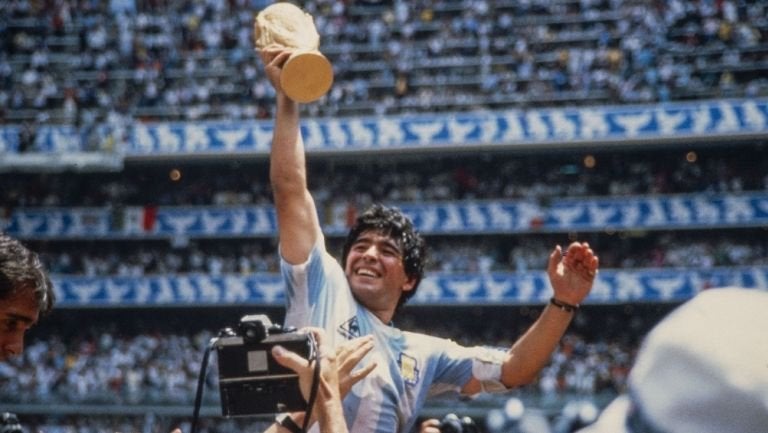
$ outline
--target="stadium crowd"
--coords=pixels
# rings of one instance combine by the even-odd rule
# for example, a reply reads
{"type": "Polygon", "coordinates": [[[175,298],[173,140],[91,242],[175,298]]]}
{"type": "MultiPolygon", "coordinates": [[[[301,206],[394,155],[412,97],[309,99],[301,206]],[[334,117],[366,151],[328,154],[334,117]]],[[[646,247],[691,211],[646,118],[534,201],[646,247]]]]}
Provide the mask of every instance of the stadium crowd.
{"type": "MultiPolygon", "coordinates": [[[[191,404],[195,394],[200,365],[205,347],[218,329],[199,329],[202,323],[216,323],[202,318],[210,313],[197,313],[198,321],[183,327],[171,319],[175,327],[143,324],[131,328],[130,319],[122,320],[119,329],[116,323],[102,324],[90,323],[76,330],[58,323],[58,331],[43,323],[47,335],[38,331],[30,340],[22,355],[0,364],[0,398],[7,403],[45,403],[134,404],[191,404]]],[[[551,396],[555,394],[593,396],[601,392],[616,393],[622,390],[637,341],[637,334],[652,324],[658,318],[651,314],[631,318],[634,323],[601,332],[595,321],[598,313],[586,311],[576,323],[573,330],[563,341],[537,383],[528,386],[524,391],[533,395],[551,396]]],[[[501,347],[529,325],[532,308],[511,307],[515,317],[510,318],[509,312],[491,311],[462,313],[446,311],[453,319],[436,323],[422,308],[414,307],[404,310],[401,320],[404,328],[416,331],[425,326],[462,344],[479,344],[485,338],[494,337],[501,347]],[[483,320],[485,326],[481,329],[460,317],[472,317],[480,313],[486,318],[495,317],[499,320],[483,320]]],[[[204,395],[206,403],[218,402],[218,380],[215,354],[211,359],[204,395]]],[[[616,309],[607,314],[600,311],[600,323],[621,323],[626,320],[627,312],[616,309]]],[[[136,313],[133,320],[147,320],[148,313],[136,313]]]]}
{"type": "MultiPolygon", "coordinates": [[[[580,153],[488,155],[398,158],[390,160],[321,160],[310,165],[310,179],[318,179],[315,189],[322,218],[331,221],[350,207],[364,207],[375,200],[390,203],[421,201],[496,200],[535,200],[545,205],[548,199],[565,197],[732,193],[768,191],[768,159],[763,142],[695,148],[596,151],[585,157],[580,153]],[[368,173],[382,173],[373,180],[368,173]]],[[[180,166],[180,181],[168,178],[173,164],[134,164],[119,173],[45,174],[11,173],[1,174],[5,218],[17,209],[44,206],[110,206],[118,219],[121,206],[184,206],[271,205],[270,191],[265,162],[219,162],[180,166]]],[[[167,273],[247,274],[253,272],[276,272],[278,267],[275,240],[267,238],[258,240],[193,240],[187,245],[172,246],[164,241],[123,242],[118,245],[107,242],[40,243],[38,248],[52,271],[59,274],[136,276],[167,273]]],[[[618,233],[586,237],[601,253],[602,265],[611,268],[746,266],[767,264],[768,248],[754,232],[738,230],[716,235],[696,230],[684,233],[660,232],[642,234],[618,233]]],[[[530,236],[436,237],[432,242],[430,272],[460,272],[517,271],[543,269],[550,245],[564,242],[561,236],[538,233],[530,236]]]]}
{"type": "MultiPolygon", "coordinates": [[[[251,275],[255,273],[277,273],[279,269],[277,248],[271,240],[198,240],[181,247],[174,247],[165,242],[89,242],[41,243],[38,249],[46,266],[52,273],[60,275],[139,277],[151,275],[166,275],[198,273],[215,276],[224,275],[251,275]]],[[[600,254],[602,266],[607,269],[673,268],[706,269],[723,266],[768,266],[768,245],[761,231],[738,230],[722,232],[658,232],[650,234],[618,233],[604,236],[581,234],[600,254]]],[[[427,272],[452,274],[470,273],[542,271],[545,267],[552,245],[565,243],[569,236],[564,234],[509,235],[441,237],[430,238],[427,272]]],[[[341,254],[341,242],[331,242],[333,254],[341,254]]],[[[38,242],[30,242],[34,247],[38,242]]]]}
{"type": "MultiPolygon", "coordinates": [[[[310,160],[308,177],[322,213],[349,203],[362,208],[374,201],[389,203],[421,201],[439,201],[504,199],[545,201],[557,197],[652,195],[692,193],[736,193],[768,190],[768,149],[763,141],[702,146],[675,146],[664,149],[655,148],[523,153],[496,153],[437,155],[413,155],[408,158],[359,157],[353,160],[314,158],[310,160]]],[[[121,172],[105,173],[0,173],[3,186],[2,196],[6,214],[17,207],[60,206],[87,206],[260,205],[271,204],[267,162],[256,160],[229,161],[221,160],[202,163],[179,163],[129,164],[121,172]]]]}
{"type": "MultiPolygon", "coordinates": [[[[335,86],[321,102],[301,108],[310,116],[338,116],[675,101],[689,99],[768,96],[768,3],[757,0],[635,2],[631,0],[368,0],[363,2],[308,0],[300,4],[313,15],[322,39],[321,48],[335,66],[335,86]]],[[[89,149],[112,150],[120,143],[105,140],[100,128],[124,131],[135,121],[267,119],[272,116],[272,89],[259,69],[251,38],[252,17],[268,0],[112,0],[8,0],[0,10],[0,124],[21,126],[21,151],[34,151],[36,127],[45,124],[71,124],[84,131],[89,149]]],[[[348,161],[320,159],[309,166],[309,178],[323,183],[310,186],[325,214],[343,206],[383,202],[513,199],[547,201],[551,198],[768,191],[768,159],[763,142],[733,148],[734,143],[695,149],[601,150],[581,153],[450,156],[348,161]],[[384,173],[372,182],[368,172],[384,173]]],[[[0,399],[4,402],[65,402],[115,405],[145,402],[190,404],[203,348],[215,329],[147,329],[129,333],[113,324],[66,334],[51,328],[31,339],[22,357],[0,364],[0,399]]],[[[122,172],[66,174],[0,173],[0,224],[18,207],[79,206],[269,205],[271,201],[266,162],[255,160],[206,164],[128,164],[122,172]]],[[[272,239],[220,241],[195,240],[177,247],[164,242],[30,241],[56,275],[135,276],[172,273],[243,274],[278,271],[276,247],[272,239]]],[[[631,313],[642,306],[630,305],[598,313],[585,307],[538,381],[523,391],[543,397],[622,392],[639,337],[659,316],[631,313]]],[[[586,235],[599,252],[603,268],[698,267],[768,265],[766,237],[741,228],[715,234],[706,231],[611,234],[608,238],[586,235]]],[[[446,273],[541,270],[552,245],[567,234],[434,238],[429,271],[446,273]]],[[[471,330],[472,315],[456,315],[429,323],[430,330],[466,344],[484,341],[512,342],[508,320],[474,320],[483,328],[471,330]]],[[[79,431],[136,431],[132,421],[99,426],[96,418],[56,421],[79,431]]],[[[417,306],[401,326],[416,331],[437,313],[421,314],[417,306]]],[[[216,375],[212,374],[206,384],[207,403],[216,396],[216,375]]],[[[225,420],[214,431],[242,431],[225,420]]],[[[525,320],[527,307],[514,307],[525,320]]]]}
{"type": "MultiPolygon", "coordinates": [[[[321,48],[334,64],[335,86],[322,102],[304,107],[312,115],[363,115],[561,105],[660,102],[695,98],[750,97],[768,95],[768,4],[754,0],[638,2],[626,0],[509,0],[372,1],[310,0],[298,3],[314,16],[321,39],[321,48]]],[[[134,120],[263,119],[271,115],[272,90],[256,64],[252,40],[253,15],[270,2],[265,0],[201,1],[50,1],[10,0],[0,12],[4,40],[0,62],[0,122],[22,124],[33,136],[36,123],[70,123],[92,133],[100,123],[119,128],[134,120]]],[[[94,147],[107,146],[92,135],[94,147]]]]}

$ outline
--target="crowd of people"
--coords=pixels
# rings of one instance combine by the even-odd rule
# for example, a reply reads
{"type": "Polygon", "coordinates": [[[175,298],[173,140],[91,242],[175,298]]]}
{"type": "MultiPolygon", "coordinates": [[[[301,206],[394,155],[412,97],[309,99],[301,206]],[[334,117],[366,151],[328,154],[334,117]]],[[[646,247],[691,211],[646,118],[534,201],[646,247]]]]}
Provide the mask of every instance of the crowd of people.
{"type": "MultiPolygon", "coordinates": [[[[553,198],[570,197],[646,195],[696,193],[737,193],[768,190],[768,149],[763,141],[754,140],[749,142],[645,149],[597,149],[580,152],[485,153],[481,154],[415,155],[408,158],[381,158],[373,154],[351,160],[314,157],[308,168],[310,185],[316,193],[319,209],[324,213],[348,202],[361,207],[376,201],[392,203],[422,201],[482,200],[486,199],[546,201],[553,198]],[[381,173],[375,177],[367,175],[373,171],[381,173]]],[[[0,173],[5,213],[19,207],[62,206],[67,207],[80,206],[267,205],[272,203],[266,162],[257,160],[182,163],[129,164],[121,172],[99,173],[0,173]]]]}
{"type": "MultiPolygon", "coordinates": [[[[495,157],[491,155],[472,157],[451,156],[392,160],[322,161],[310,163],[310,183],[316,195],[321,218],[331,218],[335,208],[353,206],[361,208],[374,201],[392,202],[482,200],[535,200],[544,204],[551,198],[703,193],[739,193],[768,191],[768,159],[764,144],[758,141],[739,145],[696,147],[693,157],[680,149],[656,149],[619,152],[594,152],[596,166],[586,167],[578,154],[547,154],[542,152],[495,157]],[[374,171],[382,174],[374,179],[366,174],[374,171]]],[[[181,167],[181,180],[174,181],[168,178],[169,165],[131,165],[118,174],[1,174],[6,217],[16,209],[44,206],[102,206],[187,205],[212,206],[272,204],[266,165],[256,162],[198,164],[181,167]]],[[[236,240],[193,240],[187,245],[173,247],[164,241],[113,244],[103,242],[41,243],[39,249],[51,270],[59,274],[140,276],[151,274],[208,272],[212,275],[278,271],[277,247],[273,239],[250,241],[236,240]]],[[[685,233],[660,232],[584,235],[601,250],[603,265],[612,268],[696,267],[765,265],[768,254],[761,236],[745,230],[728,231],[716,235],[696,230],[685,233]]],[[[548,243],[560,241],[557,235],[536,234],[531,236],[433,237],[427,269],[431,272],[461,272],[520,271],[541,269],[548,254],[548,243]]]]}
{"type": "MultiPolygon", "coordinates": [[[[158,325],[159,319],[148,319],[148,312],[134,314],[133,325],[127,313],[116,313],[122,318],[120,323],[103,319],[93,320],[85,327],[74,326],[56,331],[50,328],[63,326],[62,319],[52,318],[55,324],[41,323],[41,330],[35,330],[22,355],[0,363],[0,398],[6,403],[67,404],[100,404],[105,406],[127,404],[191,405],[194,398],[200,366],[205,347],[219,329],[198,329],[204,324],[233,325],[237,318],[231,308],[232,317],[223,314],[199,313],[196,323],[185,330],[179,323],[175,330],[168,325],[158,325]]],[[[574,330],[564,338],[538,381],[524,390],[531,395],[543,397],[579,395],[589,397],[601,393],[614,394],[623,390],[627,373],[639,336],[658,319],[658,313],[632,316],[634,324],[601,333],[599,323],[623,323],[629,315],[617,307],[611,311],[585,311],[574,326],[574,330]]],[[[479,344],[491,338],[503,345],[511,338],[510,328],[525,329],[532,313],[521,308],[514,319],[501,319],[501,313],[490,310],[459,313],[462,309],[452,310],[453,321],[442,321],[423,308],[405,309],[401,323],[413,330],[427,329],[466,345],[479,344]],[[499,315],[498,320],[485,320],[486,326],[481,329],[471,322],[475,314],[482,314],[487,318],[499,315]],[[459,320],[463,315],[469,319],[459,320]]],[[[217,406],[219,393],[216,357],[212,356],[204,394],[205,404],[217,406]]],[[[670,307],[658,307],[662,312],[670,307]]]]}
{"type": "MultiPolygon", "coordinates": [[[[173,247],[162,241],[152,242],[90,242],[68,243],[30,242],[41,251],[42,259],[50,271],[57,275],[76,275],[92,277],[105,277],[109,276],[132,277],[201,273],[214,276],[227,275],[251,275],[255,273],[277,273],[279,269],[277,247],[270,239],[259,242],[248,240],[208,240],[192,241],[184,247],[173,247]]],[[[721,233],[700,232],[682,233],[669,231],[636,235],[617,233],[612,235],[588,234],[581,235],[601,251],[602,264],[607,269],[640,269],[647,268],[710,269],[717,267],[768,266],[768,246],[760,229],[750,230],[743,229],[721,233]]],[[[549,245],[564,241],[568,236],[555,234],[533,234],[525,236],[480,236],[438,237],[431,238],[426,269],[428,273],[455,274],[486,274],[490,272],[522,272],[543,270],[549,254],[549,245]]],[[[338,239],[331,242],[333,254],[340,254],[342,249],[338,239]]]]}
{"type": "MultiPolygon", "coordinates": [[[[737,193],[768,190],[768,167],[762,142],[741,145],[736,153],[731,146],[697,147],[695,159],[687,158],[681,150],[659,149],[613,153],[595,153],[596,166],[589,168],[574,155],[514,154],[505,159],[480,156],[476,158],[444,157],[430,160],[428,165],[421,159],[348,163],[333,160],[310,165],[311,179],[323,179],[314,186],[322,215],[331,215],[331,209],[350,202],[361,207],[373,201],[397,202],[487,199],[534,199],[541,202],[557,197],[647,195],[686,193],[737,193]],[[375,181],[364,174],[373,170],[383,173],[375,181]]],[[[266,167],[257,161],[232,165],[233,170],[222,170],[220,164],[200,164],[182,168],[182,180],[175,182],[168,178],[168,166],[135,166],[114,174],[1,174],[6,218],[17,208],[45,206],[198,205],[272,205],[266,167]]],[[[42,243],[38,249],[54,274],[137,276],[172,273],[247,274],[253,272],[278,272],[277,245],[269,238],[257,242],[192,240],[188,245],[172,247],[165,241],[113,244],[100,242],[42,243]]],[[[634,268],[740,266],[765,265],[768,255],[761,236],[740,229],[715,236],[697,230],[685,234],[666,232],[587,236],[600,250],[604,266],[611,268],[634,268]]],[[[518,271],[541,269],[546,262],[549,242],[558,242],[557,235],[536,234],[532,236],[454,237],[434,237],[427,269],[431,272],[459,273],[463,272],[518,271]]]]}
{"type": "MultiPolygon", "coordinates": [[[[445,0],[408,2],[401,0],[352,3],[339,0],[311,0],[298,3],[315,17],[323,51],[334,65],[335,84],[323,102],[302,108],[312,115],[359,115],[561,105],[660,102],[693,98],[750,97],[768,94],[765,65],[768,54],[768,7],[761,1],[739,0],[704,2],[681,0],[651,3],[600,0],[556,1],[445,0]]],[[[265,0],[207,1],[51,1],[12,0],[1,10],[4,39],[0,70],[0,123],[34,124],[48,122],[74,124],[90,132],[103,123],[113,126],[140,120],[177,120],[269,118],[273,91],[257,63],[252,40],[253,15],[271,2],[265,0]]]]}
{"type": "MultiPolygon", "coordinates": [[[[286,286],[286,324],[323,327],[333,347],[363,334],[376,339],[371,370],[344,400],[332,383],[336,423],[345,418],[352,432],[413,430],[427,396],[450,389],[468,394],[516,389],[547,401],[563,394],[590,397],[625,392],[639,339],[667,306],[625,316],[640,305],[579,311],[601,268],[696,267],[767,265],[768,245],[752,230],[689,234],[657,232],[652,236],[625,234],[550,242],[558,236],[430,239],[432,262],[426,261],[424,241],[398,209],[376,205],[358,214],[342,247],[339,239],[324,239],[318,215],[342,203],[363,209],[374,202],[528,199],[544,203],[550,198],[767,191],[768,181],[764,144],[753,141],[736,154],[726,147],[580,154],[461,157],[417,157],[388,161],[327,161],[305,167],[298,115],[335,116],[672,101],[693,98],[766,96],[767,6],[763,1],[731,0],[704,2],[679,0],[648,4],[618,0],[544,1],[367,1],[313,0],[301,5],[314,16],[326,52],[334,65],[336,84],[322,103],[299,106],[282,92],[279,77],[288,52],[261,51],[262,72],[252,46],[252,16],[268,1],[50,1],[11,0],[3,9],[0,24],[4,37],[0,62],[0,124],[21,124],[21,152],[34,151],[35,127],[44,124],[68,123],[81,129],[88,149],[109,150],[120,143],[101,141],[100,127],[126,129],[133,121],[276,118],[269,170],[263,161],[227,163],[238,170],[224,175],[220,165],[175,166],[138,164],[112,174],[3,174],[3,218],[18,208],[42,206],[134,206],[276,204],[281,256],[273,240],[217,242],[109,244],[32,243],[52,273],[65,275],[124,276],[202,272],[207,274],[281,272],[286,286]],[[494,321],[490,312],[427,310],[404,315],[399,308],[414,293],[425,272],[486,272],[545,270],[554,295],[543,308],[515,307],[520,319],[511,324],[508,306],[494,321]]],[[[183,327],[132,331],[128,317],[90,324],[82,310],[71,313],[83,319],[64,327],[59,321],[24,345],[24,334],[54,303],[46,273],[37,270],[34,291],[27,279],[2,287],[0,311],[14,326],[4,337],[0,367],[0,399],[24,404],[91,403],[104,407],[137,404],[189,404],[194,394],[200,356],[215,329],[203,328],[200,312],[183,327]]],[[[205,383],[208,405],[216,399],[217,376],[210,373],[205,383]]]]}

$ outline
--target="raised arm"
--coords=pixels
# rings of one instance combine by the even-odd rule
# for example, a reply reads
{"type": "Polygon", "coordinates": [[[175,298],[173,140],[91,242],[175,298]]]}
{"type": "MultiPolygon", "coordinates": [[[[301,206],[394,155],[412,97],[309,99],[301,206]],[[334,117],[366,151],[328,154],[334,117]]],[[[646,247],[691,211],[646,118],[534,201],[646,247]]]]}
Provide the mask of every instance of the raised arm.
{"type": "Polygon", "coordinates": [[[267,49],[260,50],[260,55],[265,65],[265,72],[276,91],[276,103],[273,140],[270,157],[270,178],[277,215],[281,254],[286,261],[292,264],[305,263],[313,246],[320,235],[320,226],[314,201],[307,187],[306,165],[303,141],[299,126],[299,104],[288,98],[280,88],[280,75],[284,64],[292,52],[279,49],[267,49]]]}
{"type": "MultiPolygon", "coordinates": [[[[520,386],[532,382],[547,363],[574,316],[575,310],[591,290],[598,270],[599,260],[587,243],[573,242],[564,254],[559,244],[550,254],[547,271],[553,291],[553,302],[547,304],[540,316],[534,323],[513,345],[507,352],[502,366],[501,381],[508,388],[520,386]]],[[[464,393],[472,394],[480,391],[480,383],[473,378],[463,389],[464,393]]]]}

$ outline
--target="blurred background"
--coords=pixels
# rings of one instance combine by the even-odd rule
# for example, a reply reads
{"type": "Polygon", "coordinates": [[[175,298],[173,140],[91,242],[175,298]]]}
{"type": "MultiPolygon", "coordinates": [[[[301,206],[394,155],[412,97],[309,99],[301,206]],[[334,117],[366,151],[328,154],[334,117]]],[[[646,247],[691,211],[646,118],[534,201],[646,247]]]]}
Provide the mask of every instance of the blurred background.
{"type": "MultiPolygon", "coordinates": [[[[430,400],[422,417],[470,416],[481,432],[569,432],[587,423],[623,388],[641,338],[661,317],[702,289],[730,285],[768,290],[768,2],[741,0],[412,0],[317,0],[295,2],[314,16],[323,52],[334,65],[335,84],[323,100],[302,106],[310,183],[332,253],[339,254],[348,223],[371,202],[397,205],[412,217],[430,245],[427,278],[395,322],[399,327],[454,339],[460,343],[509,345],[535,318],[551,294],[543,270],[552,247],[587,240],[600,257],[601,271],[593,291],[536,384],[501,395],[430,400]]],[[[255,0],[3,0],[0,15],[0,228],[41,254],[54,280],[59,301],[55,311],[32,330],[23,356],[0,365],[0,409],[17,414],[25,432],[167,432],[178,424],[188,433],[198,374],[207,340],[245,314],[262,313],[279,323],[284,312],[268,168],[274,95],[252,46],[253,15],[272,2],[255,0]]],[[[200,432],[260,431],[272,422],[265,418],[222,419],[214,357],[205,384],[200,432]]]]}

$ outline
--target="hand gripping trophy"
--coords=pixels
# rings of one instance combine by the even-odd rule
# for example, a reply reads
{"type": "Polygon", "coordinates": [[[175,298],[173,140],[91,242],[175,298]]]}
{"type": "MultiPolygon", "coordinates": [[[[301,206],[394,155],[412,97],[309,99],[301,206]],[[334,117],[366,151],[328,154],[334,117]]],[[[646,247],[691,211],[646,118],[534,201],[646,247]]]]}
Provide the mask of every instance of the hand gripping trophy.
{"type": "Polygon", "coordinates": [[[281,74],[280,85],[287,96],[294,101],[301,103],[313,102],[328,92],[333,81],[333,73],[331,64],[325,56],[319,52],[319,35],[315,27],[312,16],[293,4],[285,2],[278,2],[267,7],[257,14],[254,23],[254,42],[257,49],[263,49],[274,45],[294,50],[285,63],[281,74]]]}

